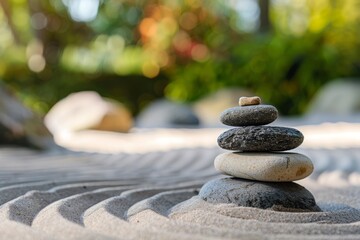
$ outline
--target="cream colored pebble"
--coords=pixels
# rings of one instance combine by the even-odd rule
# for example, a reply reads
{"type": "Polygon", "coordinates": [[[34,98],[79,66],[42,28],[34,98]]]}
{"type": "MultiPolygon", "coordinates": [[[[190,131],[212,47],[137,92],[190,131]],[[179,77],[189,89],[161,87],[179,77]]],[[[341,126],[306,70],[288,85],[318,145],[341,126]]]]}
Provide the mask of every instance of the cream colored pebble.
{"type": "Polygon", "coordinates": [[[224,153],[217,156],[214,162],[215,168],[219,171],[225,174],[240,178],[252,180],[275,182],[286,182],[300,180],[310,175],[313,170],[313,165],[310,159],[304,155],[297,153],[292,153],[288,152],[286,153],[224,153]]]}
{"type": "Polygon", "coordinates": [[[255,97],[240,97],[239,100],[239,105],[242,106],[257,105],[261,104],[261,98],[257,96],[253,96],[255,97]]]}

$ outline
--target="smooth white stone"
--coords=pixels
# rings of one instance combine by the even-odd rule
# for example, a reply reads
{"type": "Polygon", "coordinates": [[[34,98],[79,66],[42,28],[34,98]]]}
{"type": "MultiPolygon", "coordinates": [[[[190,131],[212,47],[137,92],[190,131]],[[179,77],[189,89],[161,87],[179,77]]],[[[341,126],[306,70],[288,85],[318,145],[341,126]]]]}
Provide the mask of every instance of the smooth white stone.
{"type": "Polygon", "coordinates": [[[217,156],[214,162],[215,168],[225,174],[240,178],[252,180],[275,182],[285,182],[303,179],[311,174],[313,170],[313,165],[311,160],[307,156],[297,153],[285,152],[287,153],[225,153],[217,156]]]}

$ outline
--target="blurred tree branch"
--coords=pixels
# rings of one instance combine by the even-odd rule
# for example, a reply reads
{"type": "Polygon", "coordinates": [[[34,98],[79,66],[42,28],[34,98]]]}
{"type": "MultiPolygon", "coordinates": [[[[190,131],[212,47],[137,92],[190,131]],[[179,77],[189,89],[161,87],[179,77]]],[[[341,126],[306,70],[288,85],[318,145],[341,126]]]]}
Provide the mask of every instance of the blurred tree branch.
{"type": "Polygon", "coordinates": [[[0,0],[0,4],[8,23],[9,28],[13,36],[14,40],[17,45],[19,45],[21,44],[21,40],[18,33],[16,28],[13,23],[12,19],[12,15],[10,6],[7,0],[0,0]]]}
{"type": "Polygon", "coordinates": [[[268,0],[258,0],[258,4],[260,9],[260,22],[259,31],[263,33],[268,32],[271,30],[271,24],[269,16],[270,5],[270,1],[268,0]]]}

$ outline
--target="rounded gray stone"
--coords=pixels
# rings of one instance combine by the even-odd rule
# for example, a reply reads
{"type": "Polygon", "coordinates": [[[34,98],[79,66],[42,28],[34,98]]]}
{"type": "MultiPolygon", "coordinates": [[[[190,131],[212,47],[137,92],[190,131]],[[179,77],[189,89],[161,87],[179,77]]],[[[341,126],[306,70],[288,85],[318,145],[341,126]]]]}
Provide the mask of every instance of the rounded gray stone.
{"type": "Polygon", "coordinates": [[[137,118],[136,122],[136,126],[142,128],[173,128],[191,126],[195,127],[199,125],[199,119],[193,111],[188,105],[174,102],[166,99],[161,99],[153,102],[140,113],[137,118]]]}
{"type": "Polygon", "coordinates": [[[302,143],[304,138],[302,133],[296,129],[284,127],[266,126],[246,126],[244,127],[239,127],[228,130],[223,133],[218,137],[217,141],[219,146],[224,149],[231,150],[235,150],[245,152],[257,152],[280,151],[284,151],[296,148],[302,143]]]}
{"type": "Polygon", "coordinates": [[[276,211],[296,212],[311,211],[322,211],[317,205],[313,195],[305,188],[293,182],[279,183],[269,183],[246,180],[234,178],[223,178],[221,179],[216,179],[208,182],[200,189],[199,196],[205,201],[216,204],[234,204],[238,206],[275,210],[276,211]]]}
{"type": "Polygon", "coordinates": [[[223,124],[231,126],[240,126],[261,125],[265,125],[270,123],[276,120],[278,116],[278,111],[274,106],[268,105],[253,105],[249,106],[242,106],[230,108],[221,113],[220,120],[223,124]]]}

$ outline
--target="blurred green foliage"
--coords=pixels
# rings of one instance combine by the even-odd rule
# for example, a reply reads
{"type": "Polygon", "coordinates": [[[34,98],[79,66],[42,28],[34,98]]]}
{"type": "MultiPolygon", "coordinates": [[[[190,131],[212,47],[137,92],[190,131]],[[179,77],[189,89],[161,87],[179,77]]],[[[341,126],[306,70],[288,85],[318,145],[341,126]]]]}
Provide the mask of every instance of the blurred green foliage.
{"type": "Polygon", "coordinates": [[[101,95],[123,101],[135,114],[150,101],[163,96],[179,101],[191,102],[222,87],[242,87],[251,89],[265,101],[276,105],[282,114],[292,115],[304,112],[310,100],[319,88],[332,79],[343,77],[360,77],[360,2],[356,0],[309,0],[295,1],[275,0],[269,6],[270,28],[266,31],[260,31],[249,27],[237,8],[242,1],[226,1],[214,0],[205,2],[198,0],[177,1],[163,0],[138,1],[134,0],[113,0],[101,1],[95,20],[85,22],[74,21],[70,13],[72,0],[63,1],[53,0],[44,1],[0,0],[1,5],[0,18],[0,78],[15,90],[24,102],[36,110],[44,113],[57,101],[72,92],[84,90],[97,90],[101,95]]]}

